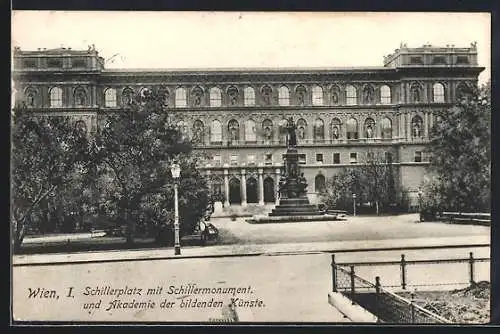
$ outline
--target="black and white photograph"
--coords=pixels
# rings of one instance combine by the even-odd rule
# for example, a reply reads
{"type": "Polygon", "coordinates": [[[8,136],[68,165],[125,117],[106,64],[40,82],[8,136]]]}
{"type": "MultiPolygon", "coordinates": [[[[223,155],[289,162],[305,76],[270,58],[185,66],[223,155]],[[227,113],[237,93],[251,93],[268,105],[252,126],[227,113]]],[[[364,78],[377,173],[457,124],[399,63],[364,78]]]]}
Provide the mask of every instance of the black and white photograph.
{"type": "Polygon", "coordinates": [[[13,10],[11,28],[12,52],[10,133],[10,184],[11,324],[198,324],[207,325],[266,324],[471,325],[490,324],[491,270],[491,14],[484,12],[307,12],[31,11],[13,10]]]}

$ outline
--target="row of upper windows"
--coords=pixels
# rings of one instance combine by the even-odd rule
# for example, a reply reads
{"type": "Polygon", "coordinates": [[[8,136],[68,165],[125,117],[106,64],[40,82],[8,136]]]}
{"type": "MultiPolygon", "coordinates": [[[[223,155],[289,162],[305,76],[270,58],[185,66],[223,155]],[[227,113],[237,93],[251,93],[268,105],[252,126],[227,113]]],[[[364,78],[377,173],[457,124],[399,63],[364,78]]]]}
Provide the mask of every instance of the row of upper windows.
{"type": "MultiPolygon", "coordinates": [[[[372,117],[367,117],[364,122],[361,129],[358,122],[355,118],[350,118],[343,125],[339,118],[334,118],[330,124],[330,138],[334,140],[341,139],[345,136],[347,139],[370,138],[374,138],[391,139],[393,135],[393,127],[391,119],[386,117],[381,120],[379,130],[377,134],[376,123],[372,117]]],[[[208,133],[210,143],[221,143],[223,140],[223,124],[218,120],[212,120],[209,128],[206,128],[204,122],[198,119],[193,122],[191,136],[193,141],[197,143],[205,143],[205,137],[208,133]]],[[[273,143],[275,132],[273,122],[269,119],[265,119],[261,124],[261,128],[257,129],[256,123],[250,119],[245,121],[244,126],[244,142],[256,142],[258,137],[265,143],[273,143]]],[[[227,136],[228,143],[239,143],[241,134],[239,122],[235,119],[231,119],[227,124],[226,130],[227,136]]],[[[416,138],[422,138],[424,125],[423,119],[417,115],[411,119],[411,137],[416,138]]],[[[317,118],[313,125],[313,138],[316,140],[325,140],[325,123],[321,118],[317,118]]],[[[299,141],[307,139],[308,127],[307,121],[301,118],[296,121],[297,133],[297,138],[299,141]]],[[[188,129],[188,124],[184,121],[180,121],[176,124],[180,130],[186,137],[189,136],[188,129]]],[[[282,128],[288,122],[284,120],[277,126],[282,128]]],[[[284,131],[277,131],[280,133],[284,136],[284,131]]]]}
{"type": "MultiPolygon", "coordinates": [[[[392,102],[391,88],[385,84],[379,87],[378,103],[375,99],[375,91],[372,85],[366,85],[362,88],[361,103],[366,104],[372,104],[377,103],[388,104],[392,102]]],[[[358,96],[358,89],[352,85],[346,85],[344,92],[345,98],[343,104],[341,100],[340,87],[334,86],[330,91],[331,104],[336,105],[340,104],[351,105],[357,105],[359,101],[358,96]]],[[[50,107],[63,107],[63,89],[57,86],[49,89],[49,97],[50,107]]],[[[117,90],[113,88],[107,88],[104,92],[104,107],[117,107],[119,104],[117,90]]],[[[174,107],[188,107],[187,89],[179,86],[174,93],[174,107]]],[[[222,107],[222,90],[217,87],[212,87],[209,91],[208,105],[214,107],[222,107]]],[[[320,106],[325,105],[323,88],[315,85],[311,90],[311,102],[313,106],[320,106]]],[[[89,103],[85,88],[79,87],[73,91],[75,106],[84,106],[89,103]]],[[[291,96],[288,87],[282,85],[278,90],[278,105],[287,106],[291,105],[291,96]]],[[[415,83],[410,86],[410,102],[423,102],[423,88],[421,84],[415,83]]],[[[256,96],[254,88],[246,87],[243,91],[243,106],[256,106],[256,96]]],[[[200,87],[195,87],[190,94],[191,106],[203,106],[204,92],[200,87]]],[[[445,102],[445,89],[443,83],[434,83],[433,88],[433,101],[438,103],[445,102]]],[[[38,93],[36,89],[29,87],[25,90],[25,102],[28,107],[35,107],[38,93]]],[[[121,93],[121,105],[131,104],[135,97],[135,92],[127,86],[121,93]]],[[[266,105],[272,105],[272,88],[266,85],[260,91],[262,103],[266,105]]],[[[295,90],[295,97],[297,105],[304,105],[306,101],[306,87],[298,86],[295,90]]],[[[230,105],[238,105],[239,93],[236,87],[232,86],[227,89],[230,105]]],[[[161,93],[164,106],[171,106],[170,95],[168,90],[162,88],[161,93]]],[[[139,92],[139,96],[143,96],[148,89],[144,88],[139,92]]]]}
{"type": "MultiPolygon", "coordinates": [[[[326,163],[339,164],[345,163],[354,164],[358,163],[358,152],[349,152],[349,161],[341,161],[341,152],[333,152],[331,162],[325,160],[325,155],[322,153],[315,153],[315,163],[320,164],[326,163]]],[[[391,152],[385,151],[382,157],[382,162],[389,163],[393,163],[393,156],[391,152]]],[[[237,165],[241,162],[238,154],[235,153],[230,155],[229,165],[237,165]]],[[[273,165],[273,155],[270,153],[265,153],[263,156],[264,165],[273,165]]],[[[257,164],[256,155],[254,154],[245,155],[247,165],[253,165],[257,164]]],[[[422,151],[415,151],[414,153],[413,162],[423,162],[423,155],[422,151]]],[[[222,166],[222,159],[220,154],[217,154],[212,157],[212,161],[215,166],[222,166]]],[[[306,164],[307,160],[307,154],[300,154],[299,159],[299,164],[306,164]]],[[[375,159],[374,152],[366,152],[366,161],[371,161],[375,159]]]]}

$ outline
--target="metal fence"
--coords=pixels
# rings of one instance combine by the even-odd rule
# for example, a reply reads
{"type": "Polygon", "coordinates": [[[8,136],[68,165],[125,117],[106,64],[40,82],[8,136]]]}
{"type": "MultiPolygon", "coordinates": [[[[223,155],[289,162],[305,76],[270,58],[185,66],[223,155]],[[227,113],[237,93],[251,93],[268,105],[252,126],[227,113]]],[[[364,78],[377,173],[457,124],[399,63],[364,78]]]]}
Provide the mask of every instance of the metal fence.
{"type": "Polygon", "coordinates": [[[354,266],[358,272],[362,271],[361,267],[396,267],[393,271],[398,269],[399,277],[395,282],[393,277],[391,277],[392,281],[386,281],[385,287],[407,289],[411,287],[436,286],[445,286],[470,285],[476,283],[478,277],[481,272],[477,267],[482,263],[490,262],[490,257],[474,257],[473,252],[469,252],[469,257],[449,259],[423,260],[407,260],[405,254],[401,254],[400,260],[394,261],[381,261],[359,262],[336,263],[334,253],[332,259],[332,264],[344,267],[354,266]],[[455,268],[455,276],[459,281],[451,282],[449,278],[440,274],[440,278],[446,280],[446,282],[423,283],[419,279],[419,274],[423,272],[428,265],[439,265],[444,267],[463,263],[463,267],[462,276],[455,268]]]}
{"type": "MultiPolygon", "coordinates": [[[[471,251],[468,258],[457,259],[423,260],[407,261],[402,253],[400,261],[367,262],[353,263],[336,263],[335,258],[335,254],[332,254],[332,280],[333,292],[339,292],[350,299],[353,304],[358,304],[376,316],[381,322],[396,323],[450,323],[452,322],[416,304],[416,300],[409,300],[398,295],[386,289],[388,286],[383,287],[379,276],[375,276],[375,282],[373,283],[357,275],[355,267],[366,266],[398,265],[400,269],[400,284],[390,286],[400,288],[404,290],[408,287],[408,267],[414,265],[431,264],[464,263],[468,266],[468,280],[467,284],[471,284],[475,283],[475,263],[480,262],[490,261],[490,258],[474,258],[471,251]]],[[[412,284],[412,286],[417,286],[420,284],[412,284]]]]}

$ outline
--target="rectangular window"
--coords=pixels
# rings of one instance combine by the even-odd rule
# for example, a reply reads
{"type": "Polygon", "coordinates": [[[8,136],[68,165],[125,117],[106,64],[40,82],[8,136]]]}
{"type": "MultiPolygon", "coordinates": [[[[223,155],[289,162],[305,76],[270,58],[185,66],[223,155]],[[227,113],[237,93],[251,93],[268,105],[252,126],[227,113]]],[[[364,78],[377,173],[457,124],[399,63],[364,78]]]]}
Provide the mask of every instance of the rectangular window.
{"type": "Polygon", "coordinates": [[[23,64],[22,62],[23,67],[32,68],[36,68],[37,66],[37,59],[35,58],[25,58],[27,59],[23,59],[23,64]]]}
{"type": "Polygon", "coordinates": [[[393,161],[392,154],[391,152],[384,152],[384,156],[385,162],[390,164],[393,161]]]}
{"type": "Polygon", "coordinates": [[[247,156],[248,164],[251,165],[255,165],[255,156],[254,154],[250,154],[247,156]]]}
{"type": "Polygon", "coordinates": [[[272,165],[272,154],[265,154],[265,164],[268,165],[272,165]]]}
{"type": "Polygon", "coordinates": [[[333,163],[336,164],[340,164],[340,153],[333,153],[333,163]]]}
{"type": "Polygon", "coordinates": [[[458,56],[456,62],[456,64],[469,64],[469,60],[467,56],[458,56]]]}
{"type": "Polygon", "coordinates": [[[432,63],[435,65],[445,65],[446,63],[445,57],[441,56],[437,56],[433,57],[432,63]]]}
{"type": "Polygon", "coordinates": [[[316,162],[319,163],[323,163],[323,154],[319,153],[317,154],[316,155],[316,162]]]}
{"type": "Polygon", "coordinates": [[[72,67],[77,68],[82,68],[86,67],[86,59],[84,58],[76,58],[72,59],[72,67]]]}
{"type": "Polygon", "coordinates": [[[423,65],[423,62],[421,57],[410,57],[410,64],[415,65],[423,65]]]}
{"type": "Polygon", "coordinates": [[[357,164],[357,153],[350,153],[350,163],[353,164],[357,164]]]}
{"type": "Polygon", "coordinates": [[[422,162],[422,152],[420,151],[416,151],[414,157],[414,162],[422,162]]]}
{"type": "Polygon", "coordinates": [[[220,166],[221,164],[221,155],[217,154],[218,155],[214,155],[213,158],[213,162],[215,166],[220,166]]]}
{"type": "Polygon", "coordinates": [[[47,61],[47,66],[51,68],[61,68],[62,66],[62,59],[56,58],[49,58],[47,61]]]}
{"type": "Polygon", "coordinates": [[[233,165],[237,165],[238,163],[238,155],[236,154],[232,154],[231,157],[230,164],[233,165]]]}
{"type": "Polygon", "coordinates": [[[299,164],[306,164],[306,154],[299,154],[299,160],[298,158],[299,164]]]}

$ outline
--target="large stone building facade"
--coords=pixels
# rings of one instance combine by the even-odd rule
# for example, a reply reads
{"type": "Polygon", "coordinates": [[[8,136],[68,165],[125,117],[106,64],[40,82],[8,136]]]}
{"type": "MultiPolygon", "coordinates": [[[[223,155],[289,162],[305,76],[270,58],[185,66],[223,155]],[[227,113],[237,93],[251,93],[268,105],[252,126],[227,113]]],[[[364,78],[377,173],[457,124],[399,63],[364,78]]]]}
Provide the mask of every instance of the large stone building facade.
{"type": "Polygon", "coordinates": [[[209,157],[201,167],[209,177],[213,191],[224,194],[226,205],[239,205],[273,203],[277,200],[277,183],[281,172],[282,156],[286,150],[286,139],[283,130],[285,120],[292,116],[297,126],[298,147],[310,197],[312,201],[327,179],[346,166],[358,165],[375,155],[392,164],[397,172],[396,191],[399,195],[406,191],[411,199],[423,181],[428,160],[425,150],[437,111],[448,109],[456,99],[477,83],[478,75],[485,68],[478,66],[476,44],[464,48],[424,46],[413,49],[403,45],[384,58],[383,66],[351,68],[183,69],[106,69],[103,59],[92,46],[87,50],[58,49],[29,51],[15,49],[13,74],[15,103],[24,105],[36,114],[71,115],[79,126],[95,132],[101,112],[112,110],[118,112],[136,96],[149,88],[161,91],[165,109],[184,132],[196,143],[195,150],[204,152],[209,157]]]}

